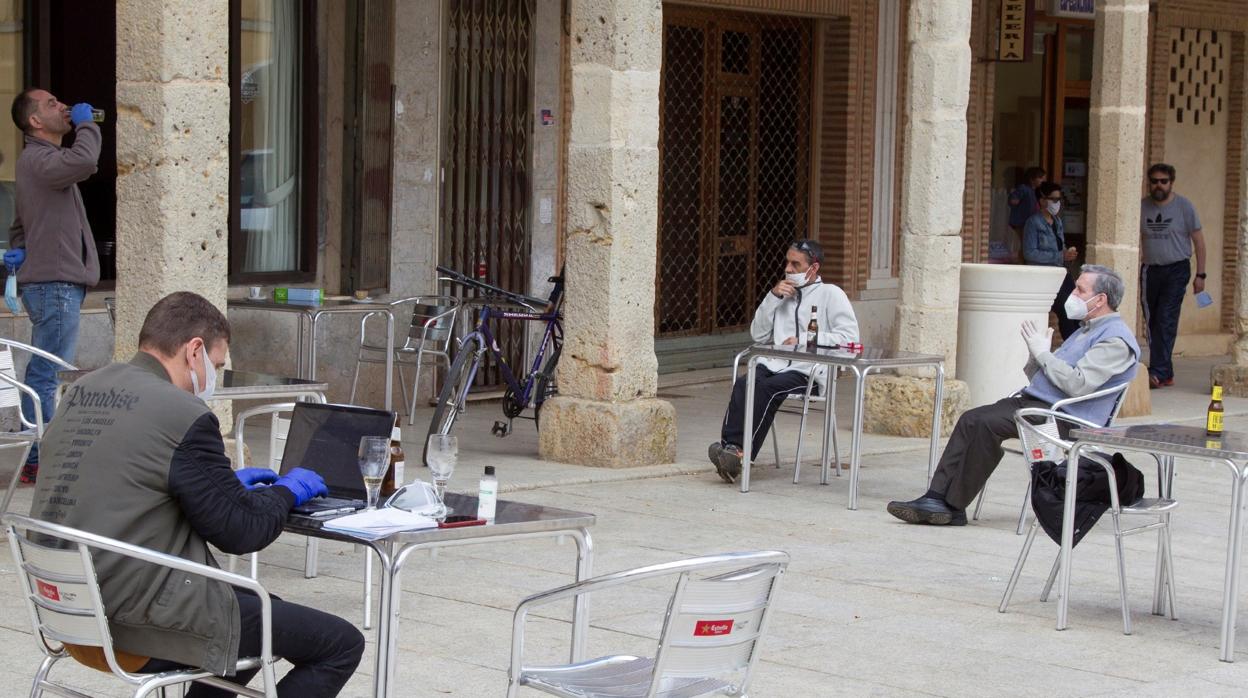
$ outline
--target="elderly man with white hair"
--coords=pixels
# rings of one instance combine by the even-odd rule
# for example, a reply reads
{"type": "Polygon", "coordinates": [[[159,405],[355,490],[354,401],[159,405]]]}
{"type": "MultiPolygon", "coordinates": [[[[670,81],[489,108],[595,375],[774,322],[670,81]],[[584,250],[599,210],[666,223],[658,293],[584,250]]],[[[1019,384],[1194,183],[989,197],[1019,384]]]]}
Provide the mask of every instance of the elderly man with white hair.
{"type": "MultiPolygon", "coordinates": [[[[1013,417],[1016,410],[1031,407],[1047,408],[1059,400],[1083,396],[1129,382],[1136,372],[1140,349],[1133,333],[1116,311],[1126,290],[1122,279],[1115,271],[1100,265],[1083,265],[1074,290],[1064,304],[1068,318],[1080,321],[1080,326],[1058,349],[1051,351],[1052,330],[1024,322],[1021,333],[1031,355],[1025,370],[1031,382],[1018,394],[968,411],[959,418],[925,495],[910,501],[890,501],[887,511],[907,523],[960,526],[967,523],[965,508],[974,500],[1003,456],[1002,441],[1019,436],[1013,417]]],[[[1107,423],[1114,407],[1113,395],[1072,404],[1068,413],[1095,423],[1107,423]]]]}

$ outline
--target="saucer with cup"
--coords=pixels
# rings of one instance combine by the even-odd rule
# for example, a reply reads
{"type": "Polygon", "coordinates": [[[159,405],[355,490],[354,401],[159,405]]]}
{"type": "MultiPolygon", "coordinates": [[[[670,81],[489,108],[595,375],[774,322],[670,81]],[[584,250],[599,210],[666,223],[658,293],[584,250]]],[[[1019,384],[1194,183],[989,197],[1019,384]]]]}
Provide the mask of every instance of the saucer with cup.
{"type": "Polygon", "coordinates": [[[252,300],[259,300],[263,299],[263,288],[260,286],[250,286],[248,290],[248,298],[252,300]]]}

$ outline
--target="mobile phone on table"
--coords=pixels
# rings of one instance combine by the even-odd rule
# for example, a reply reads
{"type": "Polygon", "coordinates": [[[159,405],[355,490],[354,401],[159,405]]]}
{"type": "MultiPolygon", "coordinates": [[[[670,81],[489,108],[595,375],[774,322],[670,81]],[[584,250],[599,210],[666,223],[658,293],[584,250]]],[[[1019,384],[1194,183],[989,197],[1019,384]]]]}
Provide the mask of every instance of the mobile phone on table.
{"type": "Polygon", "coordinates": [[[455,528],[469,526],[481,525],[485,524],[485,520],[473,516],[461,515],[448,516],[445,520],[439,522],[438,528],[455,528]]]}

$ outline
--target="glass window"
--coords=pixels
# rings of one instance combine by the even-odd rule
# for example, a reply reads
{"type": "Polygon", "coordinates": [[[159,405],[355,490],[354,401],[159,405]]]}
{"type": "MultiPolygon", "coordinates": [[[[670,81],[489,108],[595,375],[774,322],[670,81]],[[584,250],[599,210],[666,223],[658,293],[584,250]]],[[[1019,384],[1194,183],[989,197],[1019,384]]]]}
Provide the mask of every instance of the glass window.
{"type": "MultiPolygon", "coordinates": [[[[0,103],[7,107],[23,88],[23,0],[0,1],[0,103]]],[[[12,222],[15,208],[14,187],[16,162],[23,145],[22,135],[6,113],[0,121],[0,213],[0,249],[8,249],[8,229],[12,222]]]]}
{"type": "Polygon", "coordinates": [[[302,141],[302,0],[240,0],[235,16],[239,62],[235,100],[237,155],[231,166],[237,194],[238,227],[230,261],[232,273],[295,272],[307,269],[301,237],[302,141]]]}
{"type": "Polygon", "coordinates": [[[1090,81],[1092,77],[1093,59],[1093,33],[1089,30],[1084,30],[1071,27],[1065,32],[1065,72],[1067,81],[1090,81]]]}

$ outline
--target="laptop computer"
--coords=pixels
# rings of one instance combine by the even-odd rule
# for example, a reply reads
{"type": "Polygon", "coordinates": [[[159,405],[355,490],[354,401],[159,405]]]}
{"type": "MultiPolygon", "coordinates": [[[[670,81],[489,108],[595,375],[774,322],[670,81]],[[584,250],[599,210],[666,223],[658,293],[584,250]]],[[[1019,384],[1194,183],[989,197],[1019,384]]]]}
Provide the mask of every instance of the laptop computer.
{"type": "Polygon", "coordinates": [[[311,515],[321,512],[363,508],[366,504],[366,492],[358,464],[358,450],[361,436],[389,436],[395,423],[395,412],[351,405],[297,402],[293,411],[281,462],[280,475],[300,467],[315,471],[324,478],[330,496],[314,498],[294,508],[293,513],[311,515]]]}

